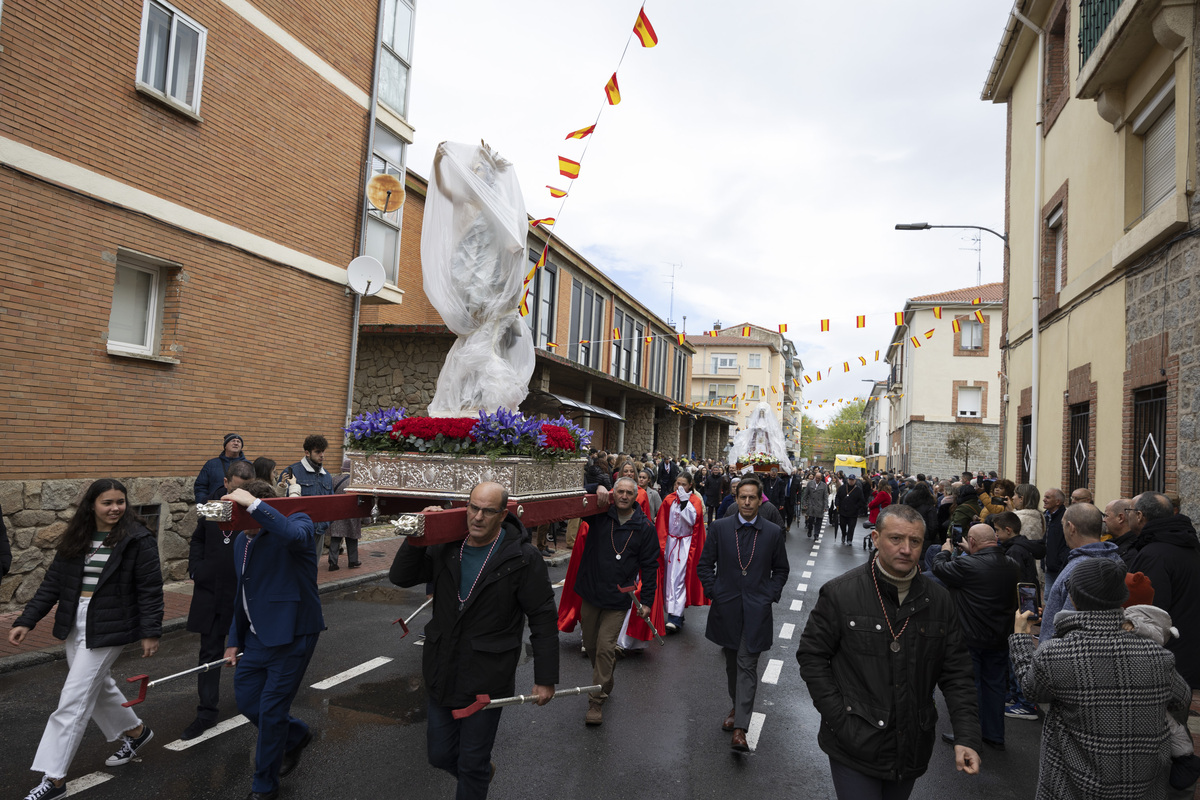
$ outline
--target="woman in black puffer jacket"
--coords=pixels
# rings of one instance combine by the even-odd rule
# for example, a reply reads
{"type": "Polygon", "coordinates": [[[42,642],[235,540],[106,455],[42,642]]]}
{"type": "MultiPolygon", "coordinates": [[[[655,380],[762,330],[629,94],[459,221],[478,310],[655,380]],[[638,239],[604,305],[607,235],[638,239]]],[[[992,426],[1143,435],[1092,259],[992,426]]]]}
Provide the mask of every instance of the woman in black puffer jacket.
{"type": "Polygon", "coordinates": [[[161,570],[155,536],[128,511],[126,487],[114,479],[100,479],[88,488],[65,532],[43,582],[12,628],[8,640],[16,646],[57,602],[52,635],[64,641],[69,671],[56,711],[50,716],[31,769],[44,774],[43,782],[29,792],[25,800],[48,800],[66,795],[65,776],[91,718],[110,741],[123,740],[121,748],[105,762],[110,767],[127,763],[154,735],[131,709],[123,707],[124,697],[111,676],[110,670],[125,645],[141,640],[143,658],[155,655],[161,633],[164,604],[161,570]]]}

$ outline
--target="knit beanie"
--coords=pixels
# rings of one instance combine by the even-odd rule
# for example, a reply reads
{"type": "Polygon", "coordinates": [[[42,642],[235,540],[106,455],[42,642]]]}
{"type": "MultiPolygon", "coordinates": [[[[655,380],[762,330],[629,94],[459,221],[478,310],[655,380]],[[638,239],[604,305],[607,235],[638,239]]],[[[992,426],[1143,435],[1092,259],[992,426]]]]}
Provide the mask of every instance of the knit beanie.
{"type": "Polygon", "coordinates": [[[227,433],[224,437],[223,446],[227,446],[229,442],[233,439],[237,439],[242,442],[244,447],[244,440],[239,434],[233,433],[227,433]]]}
{"type": "Polygon", "coordinates": [[[1153,603],[1154,595],[1154,588],[1149,578],[1141,572],[1127,573],[1125,580],[1130,595],[1124,606],[1128,608],[1137,605],[1149,605],[1153,603]]]}
{"type": "Polygon", "coordinates": [[[1079,565],[1071,572],[1068,583],[1068,593],[1076,608],[1081,611],[1119,609],[1130,594],[1125,582],[1126,569],[1124,564],[1105,558],[1085,557],[1079,565]]]}

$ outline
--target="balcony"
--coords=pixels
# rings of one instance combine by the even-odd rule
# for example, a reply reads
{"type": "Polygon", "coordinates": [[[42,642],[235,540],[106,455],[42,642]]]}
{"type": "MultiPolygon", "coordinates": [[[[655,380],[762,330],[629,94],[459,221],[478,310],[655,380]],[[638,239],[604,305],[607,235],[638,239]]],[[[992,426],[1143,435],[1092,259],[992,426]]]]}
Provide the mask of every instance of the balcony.
{"type": "Polygon", "coordinates": [[[1080,60],[1079,64],[1081,69],[1097,46],[1104,32],[1121,4],[1122,0],[1081,0],[1080,7],[1080,19],[1079,42],[1080,60]]]}
{"type": "Polygon", "coordinates": [[[1195,0],[1080,0],[1080,28],[1078,36],[1080,65],[1076,86],[1076,96],[1081,99],[1094,99],[1098,101],[1097,110],[1101,117],[1115,125],[1121,123],[1126,104],[1126,83],[1146,61],[1156,46],[1178,56],[1191,42],[1195,0]]]}
{"type": "Polygon", "coordinates": [[[708,377],[717,377],[719,378],[738,377],[742,375],[742,368],[739,366],[728,366],[716,367],[710,363],[693,366],[693,378],[708,377]]]}

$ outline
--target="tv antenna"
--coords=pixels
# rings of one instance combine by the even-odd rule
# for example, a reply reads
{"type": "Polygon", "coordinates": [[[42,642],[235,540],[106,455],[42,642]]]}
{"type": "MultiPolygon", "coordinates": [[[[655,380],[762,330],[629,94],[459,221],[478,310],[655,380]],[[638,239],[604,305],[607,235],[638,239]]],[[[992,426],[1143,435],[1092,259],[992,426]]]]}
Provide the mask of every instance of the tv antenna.
{"type": "Polygon", "coordinates": [[[977,231],[970,235],[970,240],[975,245],[967,248],[960,248],[960,250],[974,250],[977,254],[977,286],[982,286],[982,272],[981,251],[982,247],[981,232],[977,231]]]}
{"type": "Polygon", "coordinates": [[[671,288],[670,293],[670,299],[669,312],[667,322],[670,327],[674,328],[673,311],[673,300],[675,284],[675,275],[676,269],[683,269],[683,262],[676,263],[663,261],[672,267],[671,273],[670,284],[671,288]]]}

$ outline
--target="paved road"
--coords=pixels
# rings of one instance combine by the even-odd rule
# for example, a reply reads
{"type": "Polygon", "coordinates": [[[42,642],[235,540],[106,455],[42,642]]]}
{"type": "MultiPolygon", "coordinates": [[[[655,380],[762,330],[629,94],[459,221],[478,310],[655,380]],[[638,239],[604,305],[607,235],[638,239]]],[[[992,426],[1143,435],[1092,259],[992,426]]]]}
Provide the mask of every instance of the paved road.
{"type": "MultiPolygon", "coordinates": [[[[778,669],[777,683],[760,685],[753,755],[734,755],[719,724],[729,707],[721,651],[703,638],[706,609],[690,609],[685,630],[643,656],[618,663],[614,693],[601,728],[584,728],[585,700],[568,697],[542,708],[527,706],[505,710],[493,756],[498,768],[491,798],[722,798],[737,795],[833,797],[827,761],[815,742],[819,721],[795,662],[795,644],[821,583],[865,561],[861,527],[854,547],[839,546],[824,536],[819,548],[794,528],[787,546],[793,574],[775,614],[777,632],[795,626],[759,663],[768,675],[778,669]]],[[[380,657],[392,660],[325,690],[303,688],[293,709],[315,729],[318,738],[295,773],[285,780],[281,796],[290,800],[346,800],[383,797],[452,798],[454,781],[425,762],[425,698],[420,669],[421,649],[389,622],[424,601],[419,590],[399,590],[381,581],[353,591],[323,596],[327,624],[305,682],[308,686],[380,657]]],[[[112,770],[102,764],[113,749],[91,725],[69,777],[92,784],[78,792],[86,800],[241,798],[248,792],[253,768],[254,729],[243,724],[183,750],[168,749],[194,715],[195,682],[186,678],[152,690],[139,710],[157,734],[141,760],[112,770]]],[[[60,661],[0,676],[0,712],[6,755],[0,767],[0,796],[19,797],[41,777],[26,771],[67,670],[60,661]]],[[[1007,752],[983,751],[983,774],[972,778],[955,772],[951,747],[939,743],[930,770],[918,783],[914,797],[1027,798],[1034,794],[1040,722],[1008,721],[1007,752]]],[[[125,654],[113,671],[118,680],[145,670],[159,676],[194,666],[196,636],[182,633],[165,636],[158,657],[143,661],[125,654]]],[[[591,671],[581,654],[579,631],[561,636],[562,686],[589,684],[591,671]]],[[[236,718],[230,676],[222,684],[222,719],[236,718]]],[[[532,684],[532,663],[523,663],[518,672],[518,693],[532,684]]],[[[941,697],[939,731],[950,731],[941,697]]],[[[561,580],[565,567],[551,569],[552,580],[561,580]]]]}

